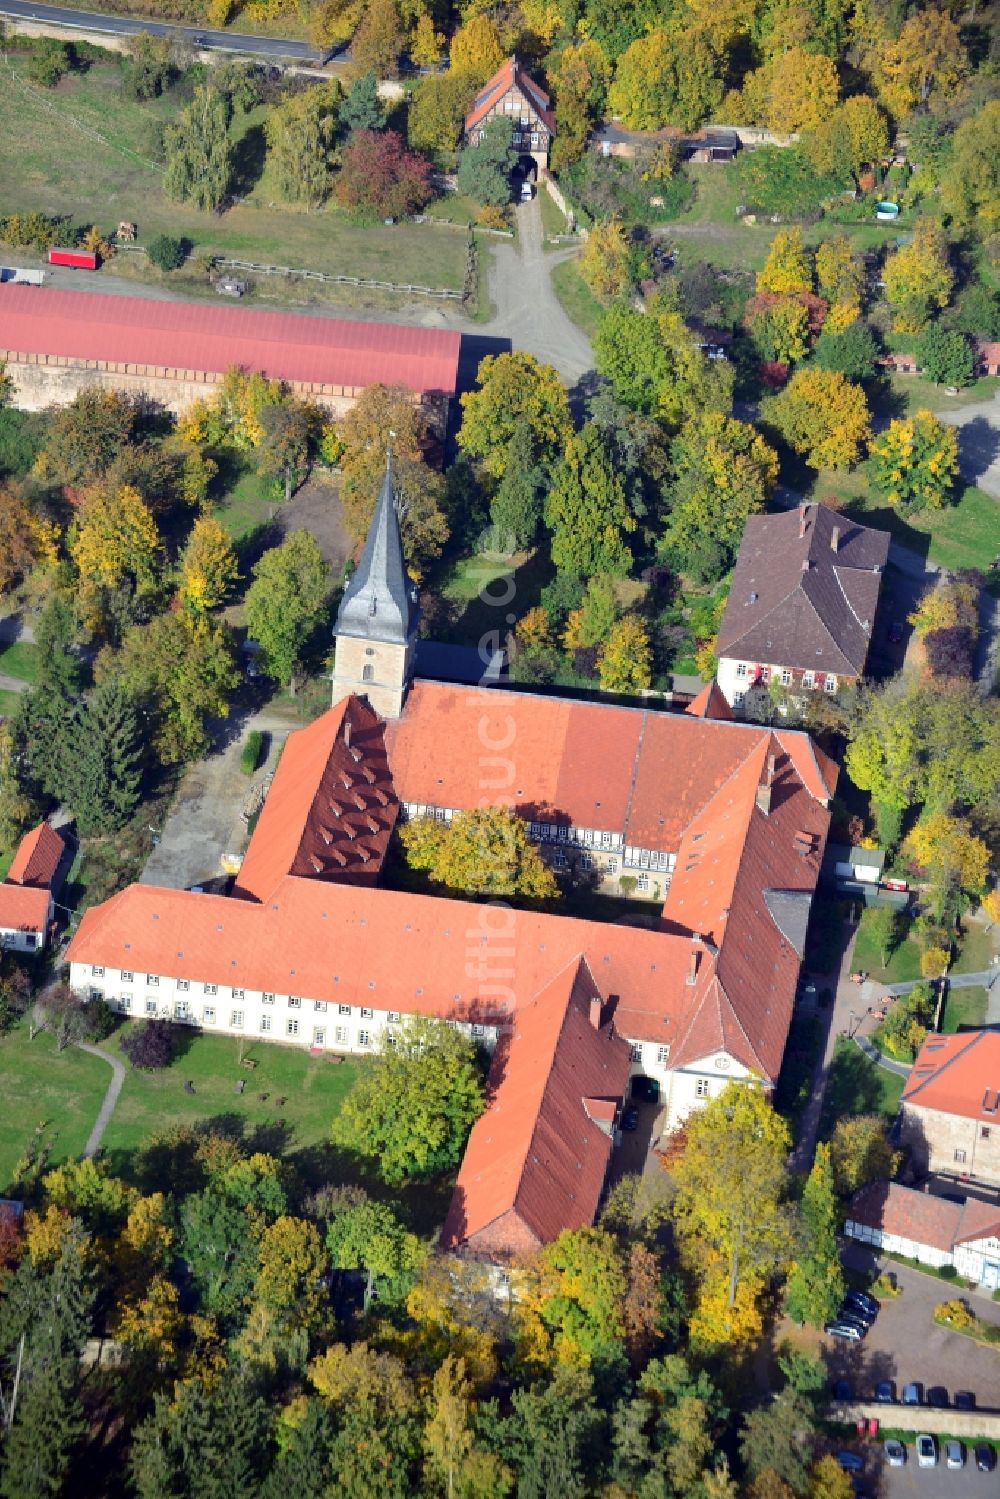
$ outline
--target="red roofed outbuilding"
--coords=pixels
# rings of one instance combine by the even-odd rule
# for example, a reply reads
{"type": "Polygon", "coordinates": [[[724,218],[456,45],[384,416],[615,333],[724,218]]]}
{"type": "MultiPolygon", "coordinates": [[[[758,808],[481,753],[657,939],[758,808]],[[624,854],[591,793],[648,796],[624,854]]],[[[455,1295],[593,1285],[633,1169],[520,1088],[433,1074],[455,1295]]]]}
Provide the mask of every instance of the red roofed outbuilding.
{"type": "Polygon", "coordinates": [[[901,1141],[910,1149],[915,1168],[921,1172],[945,1172],[1000,1185],[1000,1031],[980,1030],[946,1034],[929,1034],[915,1060],[901,1096],[901,1141]]]}
{"type": "Polygon", "coordinates": [[[44,821],[24,836],[16,852],[5,880],[0,885],[0,946],[22,952],[38,951],[44,948],[54,913],[52,888],[66,847],[61,835],[44,821]]]}

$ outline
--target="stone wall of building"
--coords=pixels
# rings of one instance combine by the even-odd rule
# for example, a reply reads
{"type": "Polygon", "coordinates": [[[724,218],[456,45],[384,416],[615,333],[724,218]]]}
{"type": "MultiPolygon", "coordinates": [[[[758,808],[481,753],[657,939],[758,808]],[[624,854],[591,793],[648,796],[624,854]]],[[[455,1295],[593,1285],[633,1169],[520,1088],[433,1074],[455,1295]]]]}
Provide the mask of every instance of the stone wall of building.
{"type": "Polygon", "coordinates": [[[911,1151],[914,1166],[921,1172],[942,1172],[951,1175],[968,1175],[982,1181],[1000,1184],[1000,1110],[992,1120],[970,1118],[921,1107],[904,1104],[901,1111],[901,1143],[911,1151]]]}

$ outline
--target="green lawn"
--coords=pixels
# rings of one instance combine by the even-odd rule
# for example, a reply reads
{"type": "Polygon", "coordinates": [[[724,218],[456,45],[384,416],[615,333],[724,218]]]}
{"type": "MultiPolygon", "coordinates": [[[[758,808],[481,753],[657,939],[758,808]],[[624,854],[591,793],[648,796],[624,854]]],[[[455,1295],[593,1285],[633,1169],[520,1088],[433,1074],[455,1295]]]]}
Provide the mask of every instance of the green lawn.
{"type": "Polygon", "coordinates": [[[446,573],[438,575],[430,584],[434,591],[460,607],[461,613],[447,633],[452,641],[478,644],[488,632],[498,632],[501,640],[509,626],[508,616],[520,617],[538,602],[541,589],[549,580],[552,571],[549,562],[541,552],[504,558],[481,553],[454,561],[446,573]]]}
{"type": "Polygon", "coordinates": [[[826,494],[839,495],[846,500],[843,508],[865,524],[890,531],[900,543],[929,556],[930,560],[949,569],[974,568],[987,569],[1000,550],[1000,502],[975,485],[959,489],[957,502],[937,511],[926,510],[905,519],[868,488],[862,470],[853,474],[841,476],[820,474],[812,488],[814,497],[821,498],[826,494]]]}
{"type": "Polygon", "coordinates": [[[243,472],[214,507],[214,516],[225,528],[233,541],[239,541],[259,526],[268,522],[277,505],[272,487],[266,479],[251,471],[243,472]]]}
{"type": "MultiPolygon", "coordinates": [[[[427,217],[449,221],[454,224],[471,225],[477,222],[481,206],[468,196],[455,192],[448,192],[430,204],[424,211],[427,217]]],[[[455,236],[463,243],[461,236],[455,236]]]]}
{"type": "Polygon", "coordinates": [[[925,409],[940,413],[957,411],[971,404],[994,399],[1000,386],[1000,381],[992,377],[983,377],[964,388],[959,396],[948,396],[946,388],[918,377],[898,375],[891,376],[891,386],[894,393],[902,397],[906,404],[906,414],[911,415],[918,410],[925,409]]]}
{"type": "Polygon", "coordinates": [[[958,954],[951,970],[957,973],[975,973],[984,971],[990,967],[995,950],[994,933],[988,931],[978,923],[971,923],[964,926],[958,954]]]}
{"type": "Polygon", "coordinates": [[[962,1030],[979,1028],[984,1024],[988,1002],[988,992],[982,985],[958,989],[950,988],[946,1000],[941,1026],[942,1032],[951,1033],[962,1030]]]}
{"type": "Polygon", "coordinates": [[[590,338],[594,337],[603,310],[602,305],[589,289],[578,271],[575,259],[568,259],[554,266],[551,273],[552,285],[565,312],[590,338]]]}
{"type": "Polygon", "coordinates": [[[47,1161],[52,1165],[81,1154],[111,1079],[111,1069],[102,1061],[71,1047],[58,1054],[52,1037],[43,1032],[29,1042],[27,1025],[22,1023],[0,1040],[0,1074],[3,1080],[3,1109],[0,1118],[0,1194],[9,1182],[15,1165],[30,1145],[40,1141],[48,1151],[47,1161]]]}
{"type": "MultiPolygon", "coordinates": [[[[237,1038],[199,1034],[180,1029],[181,1051],[169,1067],[159,1072],[139,1072],[127,1065],[126,1080],[103,1143],[116,1168],[128,1172],[130,1158],[143,1139],[173,1124],[192,1124],[225,1117],[240,1122],[250,1132],[284,1124],[282,1148],[291,1151],[318,1147],[329,1138],[332,1121],[363,1064],[351,1060],[337,1064],[297,1048],[258,1042],[245,1045],[245,1056],[258,1062],[254,1070],[239,1066],[237,1038]],[[185,1081],[193,1082],[194,1093],[185,1091],[185,1081]],[[246,1082],[242,1095],[236,1092],[239,1081],[246,1082]]],[[[119,1033],[104,1045],[120,1055],[119,1033]]]]}
{"type": "Polygon", "coordinates": [[[553,197],[544,186],[539,186],[538,195],[543,231],[544,235],[557,234],[565,234],[568,229],[567,220],[553,197]]]}
{"type": "Polygon", "coordinates": [[[465,246],[463,235],[431,225],[353,225],[335,206],[314,213],[277,202],[267,169],[259,173],[264,147],[262,109],[234,116],[233,136],[244,179],[240,203],[220,216],[168,201],[162,191],[158,129],[178,111],[177,90],[144,104],[126,100],[120,94],[121,70],[117,61],[94,63],[85,74],[69,75],[53,91],[25,88],[26,55],[12,54],[13,80],[7,73],[0,94],[0,173],[4,212],[37,209],[67,215],[78,224],[137,221],[141,244],[161,232],[188,238],[193,246],[257,261],[460,290],[464,280],[465,246]],[[79,171],[80,158],[86,158],[86,172],[79,171]]]}
{"type": "Polygon", "coordinates": [[[905,935],[892,952],[887,966],[883,967],[880,953],[870,937],[862,918],[855,940],[853,966],[855,971],[866,970],[873,979],[883,983],[902,982],[920,978],[920,950],[913,939],[905,935]]]}
{"type": "Polygon", "coordinates": [[[0,689],[0,718],[12,716],[16,710],[21,694],[15,691],[0,689]]]}
{"type": "Polygon", "coordinates": [[[819,1129],[820,1138],[829,1138],[838,1119],[853,1115],[880,1113],[890,1119],[895,1116],[904,1083],[903,1077],[878,1066],[869,1060],[853,1041],[841,1036],[837,1041],[836,1048],[826,1087],[819,1129]]]}
{"type": "Polygon", "coordinates": [[[17,678],[33,684],[37,682],[39,669],[39,649],[32,643],[19,641],[6,645],[0,646],[0,674],[17,678]]]}

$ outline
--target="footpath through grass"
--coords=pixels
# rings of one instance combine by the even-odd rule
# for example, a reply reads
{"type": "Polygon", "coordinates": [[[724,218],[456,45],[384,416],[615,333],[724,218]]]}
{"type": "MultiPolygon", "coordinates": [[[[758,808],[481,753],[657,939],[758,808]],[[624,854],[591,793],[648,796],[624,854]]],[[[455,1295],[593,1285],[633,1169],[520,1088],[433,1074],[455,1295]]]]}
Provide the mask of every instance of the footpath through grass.
{"type": "Polygon", "coordinates": [[[48,1164],[53,1166],[82,1153],[112,1076],[108,1064],[72,1046],[58,1053],[53,1038],[43,1031],[30,1041],[27,1023],[22,1022],[0,1040],[0,1095],[4,1104],[0,1116],[0,1196],[9,1182],[14,1168],[30,1145],[45,1144],[48,1164]]]}

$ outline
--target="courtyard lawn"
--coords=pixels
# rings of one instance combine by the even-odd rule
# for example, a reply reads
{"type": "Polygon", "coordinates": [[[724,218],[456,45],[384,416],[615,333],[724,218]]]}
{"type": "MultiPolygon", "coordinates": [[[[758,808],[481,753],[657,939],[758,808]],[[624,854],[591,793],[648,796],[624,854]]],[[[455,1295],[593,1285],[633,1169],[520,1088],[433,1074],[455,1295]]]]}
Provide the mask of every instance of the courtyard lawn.
{"type": "Polygon", "coordinates": [[[553,267],[551,277],[553,288],[566,314],[591,338],[595,335],[604,308],[588,287],[579,272],[574,257],[561,262],[553,267]]]}
{"type": "Polygon", "coordinates": [[[938,413],[947,413],[960,410],[967,405],[994,399],[1000,387],[1000,381],[992,377],[982,377],[963,389],[958,396],[949,395],[944,387],[918,377],[898,375],[891,376],[892,391],[906,402],[906,415],[911,415],[918,410],[925,409],[938,413]]]}
{"type": "MultiPolygon", "coordinates": [[[[116,1169],[128,1175],[130,1159],[143,1140],[173,1125],[191,1125],[213,1119],[241,1122],[249,1132],[273,1130],[280,1134],[282,1151],[312,1150],[329,1140],[332,1122],[363,1063],[348,1059],[336,1064],[324,1056],[312,1056],[302,1048],[245,1040],[243,1057],[256,1061],[255,1068],[240,1066],[238,1038],[199,1034],[179,1028],[179,1053],[168,1068],[154,1072],[139,1072],[126,1063],[126,1080],[103,1143],[116,1169]],[[241,1080],[245,1085],[242,1095],[236,1091],[241,1080]],[[194,1092],[184,1089],[189,1080],[194,1092]]],[[[120,1054],[119,1033],[104,1044],[108,1050],[120,1054]]]]}
{"type": "Polygon", "coordinates": [[[255,472],[248,470],[241,473],[214,508],[214,516],[224,527],[233,541],[238,542],[262,525],[266,525],[273,517],[278,505],[272,485],[255,472]]]}
{"type": "Polygon", "coordinates": [[[994,557],[1000,553],[1000,502],[976,486],[966,486],[959,491],[956,503],[937,511],[927,510],[905,518],[883,502],[882,498],[867,488],[862,471],[838,481],[838,476],[821,475],[813,487],[814,497],[822,498],[823,494],[842,494],[845,498],[844,509],[864,524],[889,531],[901,544],[928,556],[931,561],[952,570],[967,568],[988,569],[994,557]]]}
{"type": "Polygon", "coordinates": [[[985,1021],[988,1002],[988,992],[982,985],[958,989],[950,988],[947,994],[941,1028],[942,1032],[949,1033],[982,1027],[985,1021]]]}
{"type": "Polygon", "coordinates": [[[920,964],[920,950],[913,939],[905,936],[892,952],[887,966],[883,967],[880,953],[862,923],[857,932],[853,957],[853,971],[866,971],[872,979],[885,984],[921,979],[920,964]]]}
{"type": "Polygon", "coordinates": [[[176,88],[159,99],[141,103],[121,98],[121,66],[117,59],[92,63],[85,72],[68,76],[53,90],[35,90],[26,81],[27,53],[13,53],[0,97],[0,178],[4,183],[4,212],[36,210],[66,215],[77,224],[108,224],[124,218],[138,223],[141,244],[161,233],[188,238],[192,246],[257,262],[461,290],[465,264],[465,238],[454,231],[429,225],[362,225],[351,223],[337,207],[309,213],[293,205],[272,206],[275,197],[264,167],[263,109],[235,114],[232,129],[235,148],[238,204],[220,216],[169,201],[163,193],[159,128],[175,116],[184,102],[176,88]],[[87,172],[78,172],[80,152],[86,154],[87,172]]]}
{"type": "Polygon", "coordinates": [[[104,1062],[71,1046],[58,1053],[53,1038],[43,1031],[29,1042],[27,1024],[22,1022],[0,1040],[0,1072],[3,1106],[0,1118],[0,1195],[10,1181],[14,1167],[29,1147],[43,1145],[47,1151],[47,1164],[54,1165],[81,1154],[111,1080],[111,1068],[104,1062]]]}
{"type": "Polygon", "coordinates": [[[950,970],[955,973],[976,973],[990,969],[995,951],[994,934],[978,922],[972,922],[964,926],[958,954],[950,970]]]}
{"type": "Polygon", "coordinates": [[[33,643],[18,641],[7,645],[0,646],[0,674],[20,679],[33,685],[38,681],[39,665],[39,650],[33,643]]]}
{"type": "Polygon", "coordinates": [[[829,1139],[839,1118],[880,1112],[890,1120],[895,1116],[905,1078],[872,1063],[853,1041],[841,1036],[837,1041],[835,1053],[828,1077],[819,1127],[820,1139],[829,1139]]]}
{"type": "Polygon", "coordinates": [[[21,694],[13,690],[0,689],[0,718],[13,716],[16,710],[21,694]]]}
{"type": "Polygon", "coordinates": [[[478,645],[486,635],[496,635],[497,643],[501,643],[509,627],[509,615],[520,617],[538,602],[541,590],[551,575],[551,566],[540,552],[506,557],[482,553],[453,561],[448,570],[432,581],[431,588],[462,610],[446,636],[453,641],[478,645]]]}

